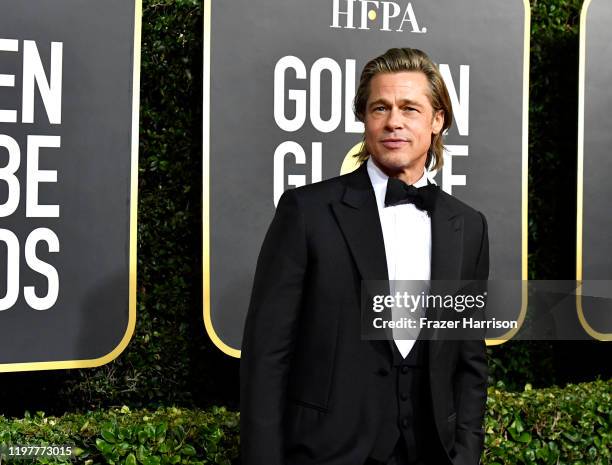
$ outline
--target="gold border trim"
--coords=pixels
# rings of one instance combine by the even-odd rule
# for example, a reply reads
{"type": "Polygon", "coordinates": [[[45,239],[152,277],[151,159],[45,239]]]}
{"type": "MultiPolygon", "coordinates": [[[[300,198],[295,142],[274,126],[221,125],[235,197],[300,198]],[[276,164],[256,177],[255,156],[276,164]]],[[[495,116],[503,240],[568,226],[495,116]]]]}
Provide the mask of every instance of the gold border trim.
{"type": "Polygon", "coordinates": [[[203,133],[202,150],[203,154],[202,167],[202,206],[203,270],[203,317],[206,330],[211,340],[222,352],[233,357],[240,358],[240,351],[224,343],[214,329],[211,316],[210,289],[210,95],[211,75],[210,71],[211,37],[211,6],[212,0],[204,0],[203,23],[203,107],[202,120],[203,133]]]}
{"type": "MultiPolygon", "coordinates": [[[[202,171],[203,181],[202,199],[203,203],[203,215],[202,220],[203,234],[203,314],[206,331],[214,344],[223,352],[233,357],[240,358],[240,351],[224,343],[216,332],[213,326],[210,311],[210,177],[210,87],[211,83],[210,74],[211,31],[211,6],[212,0],[204,0],[203,45],[203,163],[202,171]]],[[[523,112],[522,119],[522,158],[521,181],[521,234],[522,238],[521,249],[521,273],[523,282],[528,279],[528,121],[529,79],[530,35],[531,16],[529,0],[523,0],[524,12],[523,88],[522,103],[523,112]]],[[[518,327],[499,338],[485,340],[488,346],[501,344],[512,338],[519,330],[523,323],[526,315],[528,298],[527,283],[522,284],[522,304],[518,320],[518,327]]]]}
{"type": "Polygon", "coordinates": [[[526,316],[528,303],[528,191],[528,134],[529,112],[529,82],[530,60],[530,35],[531,17],[530,4],[529,0],[523,0],[524,12],[525,12],[524,21],[523,74],[523,88],[522,105],[523,109],[522,120],[522,159],[521,200],[521,228],[522,232],[521,257],[522,293],[522,304],[518,319],[518,326],[500,337],[492,339],[486,339],[487,346],[499,345],[513,338],[523,325],[526,316]]]}
{"type": "Polygon", "coordinates": [[[138,194],[138,163],[139,129],[140,80],[142,0],[134,0],[135,4],[134,42],[133,60],[132,107],[131,154],[130,204],[129,237],[129,297],[128,301],[129,315],[127,328],[119,344],[109,353],[101,357],[94,359],[55,361],[43,362],[0,364],[0,372],[31,371],[97,367],[108,363],[117,358],[125,349],[129,343],[134,333],[136,320],[136,289],[137,267],[137,216],[138,194]]]}
{"type": "Polygon", "coordinates": [[[603,341],[612,341],[612,333],[602,333],[592,328],[585,318],[582,303],[583,256],[583,205],[584,199],[583,195],[584,191],[584,117],[585,95],[586,61],[586,20],[591,0],[585,0],[581,10],[580,23],[579,48],[578,121],[577,198],[577,219],[576,242],[576,280],[579,282],[576,290],[576,299],[577,313],[579,321],[586,333],[595,339],[603,341]]]}

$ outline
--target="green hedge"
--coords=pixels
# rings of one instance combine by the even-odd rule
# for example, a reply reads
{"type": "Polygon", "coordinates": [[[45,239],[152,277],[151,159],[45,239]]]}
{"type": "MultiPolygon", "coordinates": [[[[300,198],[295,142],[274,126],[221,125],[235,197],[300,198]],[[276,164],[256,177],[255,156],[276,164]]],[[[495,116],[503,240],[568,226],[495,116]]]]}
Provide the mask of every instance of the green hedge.
{"type": "Polygon", "coordinates": [[[483,465],[519,464],[558,465],[609,465],[612,461],[612,380],[565,386],[563,389],[555,387],[537,390],[532,390],[528,384],[522,393],[509,393],[490,387],[487,405],[485,451],[483,465]]]}
{"type": "MultiPolygon", "coordinates": [[[[0,416],[0,445],[17,444],[74,444],[79,455],[79,462],[91,465],[100,463],[136,465],[193,464],[215,464],[226,465],[238,457],[239,443],[238,413],[227,411],[223,408],[213,408],[207,411],[172,408],[163,408],[153,412],[145,410],[132,411],[125,407],[115,410],[83,414],[68,414],[58,418],[46,417],[41,413],[21,420],[7,420],[0,416]]],[[[567,465],[608,465],[612,460],[612,380],[555,388],[533,390],[528,385],[522,393],[510,393],[490,387],[487,408],[484,465],[510,464],[567,465]]]]}
{"type": "Polygon", "coordinates": [[[529,89],[529,279],[573,279],[575,275],[575,229],[577,135],[579,23],[582,0],[531,0],[530,78],[529,89]]]}
{"type": "MultiPolygon", "coordinates": [[[[73,445],[77,462],[87,465],[101,464],[152,465],[181,464],[201,465],[206,464],[229,465],[238,455],[238,414],[221,408],[213,408],[207,411],[172,408],[162,408],[152,412],[147,410],[130,411],[128,407],[104,411],[90,412],[86,414],[67,414],[61,417],[47,417],[40,412],[33,416],[17,420],[8,420],[0,416],[0,446],[17,445],[73,445]]],[[[40,458],[34,463],[75,463],[68,460],[48,460],[40,458]]],[[[20,460],[19,463],[34,462],[20,460]]],[[[18,462],[10,460],[2,463],[18,462]]]]}

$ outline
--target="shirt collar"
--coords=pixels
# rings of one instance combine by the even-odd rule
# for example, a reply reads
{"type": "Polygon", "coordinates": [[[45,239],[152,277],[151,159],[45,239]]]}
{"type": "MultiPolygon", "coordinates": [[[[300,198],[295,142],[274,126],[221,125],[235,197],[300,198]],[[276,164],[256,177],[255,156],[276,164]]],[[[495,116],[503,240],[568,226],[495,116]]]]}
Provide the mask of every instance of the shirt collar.
{"type": "MultiPolygon", "coordinates": [[[[384,208],[384,201],[386,193],[387,183],[389,177],[374,163],[371,157],[368,157],[367,164],[367,169],[375,194],[379,208],[384,208]]],[[[428,173],[424,167],[423,175],[413,185],[418,188],[427,185],[428,181],[434,184],[436,184],[434,180],[428,177],[428,173]]]]}

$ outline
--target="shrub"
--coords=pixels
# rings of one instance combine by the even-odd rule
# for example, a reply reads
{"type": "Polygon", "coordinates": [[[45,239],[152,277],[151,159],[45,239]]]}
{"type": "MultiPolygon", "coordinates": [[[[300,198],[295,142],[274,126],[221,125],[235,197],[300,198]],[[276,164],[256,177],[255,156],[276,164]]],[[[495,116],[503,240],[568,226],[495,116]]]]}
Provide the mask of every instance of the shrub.
{"type": "Polygon", "coordinates": [[[612,459],[612,380],[573,385],[569,385],[562,389],[556,387],[534,390],[528,385],[522,393],[510,393],[490,387],[487,404],[485,451],[483,465],[519,464],[560,465],[608,465],[612,459]]]}
{"type": "MultiPolygon", "coordinates": [[[[42,413],[11,421],[0,416],[0,448],[10,444],[45,445],[73,445],[78,455],[78,462],[93,465],[106,463],[131,465],[202,464],[228,465],[233,461],[237,463],[239,452],[239,414],[222,408],[214,407],[206,411],[196,409],[162,408],[155,411],[143,410],[132,411],[128,407],[78,414],[67,414],[61,417],[47,417],[42,413]]],[[[568,386],[564,388],[555,387],[536,390],[527,385],[522,393],[511,393],[495,388],[489,388],[485,426],[486,435],[483,465],[570,465],[608,465],[612,459],[612,380],[568,386]]],[[[39,459],[38,463],[68,463],[59,461],[55,462],[39,459]]]]}
{"type": "MultiPolygon", "coordinates": [[[[105,411],[90,412],[86,414],[68,414],[58,418],[45,416],[42,412],[19,420],[7,420],[0,416],[0,446],[17,445],[71,445],[78,462],[87,465],[103,464],[150,465],[182,464],[201,465],[208,464],[229,465],[238,455],[238,414],[215,407],[207,411],[173,408],[162,408],[152,412],[147,410],[132,411],[127,407],[105,411]]],[[[36,463],[73,463],[68,459],[49,459],[39,458],[36,463]]]]}

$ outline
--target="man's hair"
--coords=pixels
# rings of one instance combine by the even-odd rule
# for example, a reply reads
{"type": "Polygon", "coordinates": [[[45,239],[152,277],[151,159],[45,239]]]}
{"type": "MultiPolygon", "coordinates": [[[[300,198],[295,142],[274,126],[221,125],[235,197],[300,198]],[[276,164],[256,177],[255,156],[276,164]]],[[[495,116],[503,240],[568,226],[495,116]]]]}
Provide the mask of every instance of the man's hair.
{"type": "MultiPolygon", "coordinates": [[[[366,107],[370,92],[370,82],[377,75],[383,73],[412,72],[421,72],[426,76],[429,86],[429,101],[433,109],[433,114],[441,110],[444,118],[443,126],[440,132],[432,137],[431,145],[428,152],[425,166],[430,169],[439,170],[443,164],[443,132],[451,126],[453,116],[451,103],[447,88],[435,63],[421,50],[409,48],[392,48],[367,63],[362,71],[359,84],[354,101],[354,113],[359,121],[365,122],[366,107]]],[[[362,162],[368,158],[368,151],[364,143],[362,149],[355,156],[362,162]]]]}

